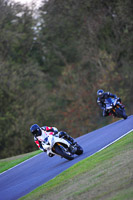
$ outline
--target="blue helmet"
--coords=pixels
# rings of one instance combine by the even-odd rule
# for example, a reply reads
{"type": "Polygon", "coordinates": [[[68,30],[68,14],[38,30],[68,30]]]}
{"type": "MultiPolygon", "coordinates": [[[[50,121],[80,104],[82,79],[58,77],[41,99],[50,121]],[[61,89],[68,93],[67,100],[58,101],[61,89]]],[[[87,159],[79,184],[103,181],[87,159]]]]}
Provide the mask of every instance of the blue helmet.
{"type": "Polygon", "coordinates": [[[30,128],[30,132],[35,136],[41,136],[41,134],[42,132],[40,127],[36,124],[32,125],[30,128]]]}
{"type": "Polygon", "coordinates": [[[105,92],[101,89],[100,88],[97,92],[97,95],[100,96],[105,92]]]}

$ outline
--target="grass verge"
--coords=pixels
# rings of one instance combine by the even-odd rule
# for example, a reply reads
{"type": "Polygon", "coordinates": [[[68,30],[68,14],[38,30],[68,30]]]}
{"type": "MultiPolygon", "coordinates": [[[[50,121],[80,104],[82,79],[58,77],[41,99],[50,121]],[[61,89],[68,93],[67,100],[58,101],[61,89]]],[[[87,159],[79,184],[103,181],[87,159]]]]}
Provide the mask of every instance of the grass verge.
{"type": "Polygon", "coordinates": [[[24,154],[17,156],[12,157],[4,159],[1,159],[0,162],[0,173],[1,173],[13,167],[26,160],[40,153],[41,152],[43,151],[38,150],[36,151],[24,154]]]}
{"type": "Polygon", "coordinates": [[[128,200],[132,199],[133,195],[133,189],[132,191],[133,183],[133,168],[132,170],[133,162],[133,131],[118,141],[107,148],[99,152],[92,156],[81,161],[65,171],[53,179],[49,181],[43,185],[34,190],[31,193],[19,199],[24,200],[42,200],[46,199],[51,200],[82,200],[80,199],[86,200],[90,199],[91,200],[101,199],[112,200],[128,200]]]}

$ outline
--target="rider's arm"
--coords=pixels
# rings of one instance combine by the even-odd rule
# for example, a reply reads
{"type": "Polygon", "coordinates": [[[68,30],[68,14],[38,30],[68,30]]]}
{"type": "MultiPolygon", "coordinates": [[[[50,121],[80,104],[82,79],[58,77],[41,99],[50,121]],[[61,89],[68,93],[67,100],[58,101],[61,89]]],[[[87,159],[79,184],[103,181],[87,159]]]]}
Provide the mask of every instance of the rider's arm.
{"type": "Polygon", "coordinates": [[[115,95],[111,93],[110,92],[110,97],[115,98],[113,99],[117,99],[121,104],[121,98],[120,98],[115,95]]]}
{"type": "Polygon", "coordinates": [[[36,140],[38,139],[34,137],[34,140],[36,144],[41,151],[45,151],[44,150],[40,141],[38,140],[36,140]]]}
{"type": "Polygon", "coordinates": [[[58,133],[58,129],[55,127],[50,127],[46,126],[45,129],[47,132],[51,132],[58,133]]]}
{"type": "Polygon", "coordinates": [[[105,108],[104,104],[100,101],[100,98],[98,98],[97,101],[98,105],[102,108],[100,109],[104,109],[105,108]]]}
{"type": "Polygon", "coordinates": [[[109,92],[108,91],[108,96],[116,99],[117,97],[117,96],[109,92]]]}

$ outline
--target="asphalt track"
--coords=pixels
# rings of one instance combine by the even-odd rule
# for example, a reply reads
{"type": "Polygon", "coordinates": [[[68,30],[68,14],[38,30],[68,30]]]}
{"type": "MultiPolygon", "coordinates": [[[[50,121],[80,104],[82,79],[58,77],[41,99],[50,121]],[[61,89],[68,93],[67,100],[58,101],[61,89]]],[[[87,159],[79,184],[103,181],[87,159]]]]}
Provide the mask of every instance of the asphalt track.
{"type": "Polygon", "coordinates": [[[133,115],[128,117],[128,119],[124,120],[123,119],[99,129],[84,135],[80,137],[75,139],[83,148],[84,149],[84,153],[80,156],[75,156],[75,159],[71,161],[67,161],[67,160],[58,156],[54,156],[53,158],[49,158],[45,153],[42,153],[28,160],[5,172],[0,174],[0,200],[14,200],[18,199],[23,196],[35,189],[37,187],[45,183],[59,174],[76,163],[86,158],[105,147],[109,145],[133,129],[133,115]]]}

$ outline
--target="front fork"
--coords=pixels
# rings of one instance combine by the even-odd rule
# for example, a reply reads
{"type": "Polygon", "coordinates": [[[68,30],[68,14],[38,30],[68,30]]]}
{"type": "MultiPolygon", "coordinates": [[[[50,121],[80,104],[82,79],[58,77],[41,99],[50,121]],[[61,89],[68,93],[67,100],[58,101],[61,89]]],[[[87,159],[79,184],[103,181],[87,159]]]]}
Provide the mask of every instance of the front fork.
{"type": "MultiPolygon", "coordinates": [[[[116,111],[114,107],[112,110],[113,111],[112,114],[114,114],[116,117],[116,111]]],[[[118,105],[116,105],[116,108],[120,108],[120,106],[118,105]]]]}

